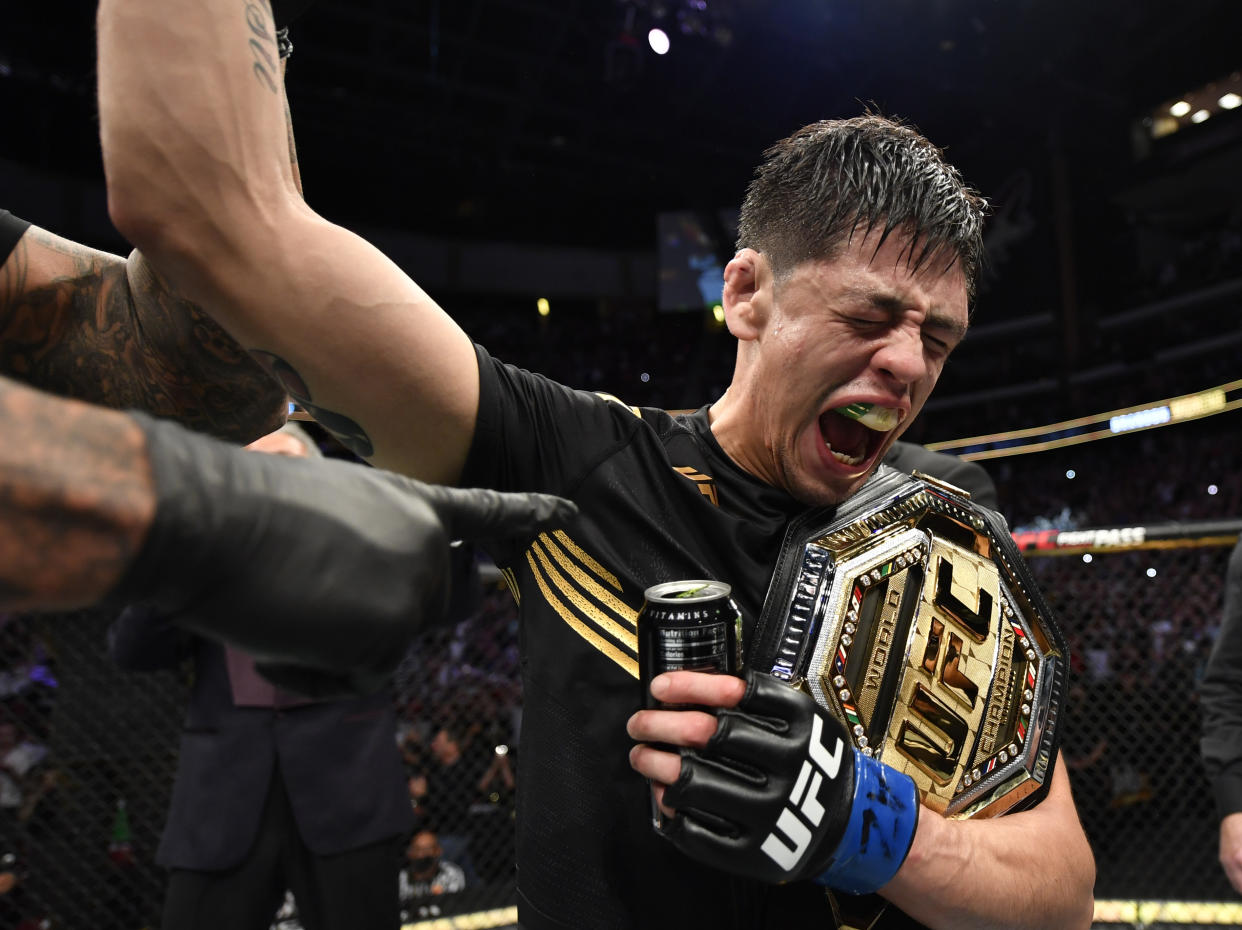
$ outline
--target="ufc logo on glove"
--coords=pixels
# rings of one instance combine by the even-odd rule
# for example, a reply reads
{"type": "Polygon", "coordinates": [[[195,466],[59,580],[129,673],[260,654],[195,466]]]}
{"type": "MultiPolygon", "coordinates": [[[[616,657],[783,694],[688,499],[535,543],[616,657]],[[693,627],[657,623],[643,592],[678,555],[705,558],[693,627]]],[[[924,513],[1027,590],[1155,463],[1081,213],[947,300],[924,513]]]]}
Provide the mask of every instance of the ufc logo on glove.
{"type": "Polygon", "coordinates": [[[775,828],[793,844],[788,846],[776,832],[770,833],[761,846],[762,851],[786,872],[792,872],[809,848],[813,837],[810,827],[819,827],[826,811],[819,800],[819,792],[823,778],[833,779],[837,777],[846,746],[842,739],[833,737],[831,752],[823,741],[823,721],[817,717],[813,720],[808,759],[804,762],[789,799],[789,805],[782,811],[775,828]]]}

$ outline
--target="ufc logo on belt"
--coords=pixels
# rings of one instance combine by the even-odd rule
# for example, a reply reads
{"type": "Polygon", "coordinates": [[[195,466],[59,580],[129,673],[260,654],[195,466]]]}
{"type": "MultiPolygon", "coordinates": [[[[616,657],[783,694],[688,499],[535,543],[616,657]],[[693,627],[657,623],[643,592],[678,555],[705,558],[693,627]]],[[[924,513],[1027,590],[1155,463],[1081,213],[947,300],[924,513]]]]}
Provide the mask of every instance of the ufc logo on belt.
{"type": "Polygon", "coordinates": [[[812,733],[808,749],[808,758],[804,760],[787,805],[782,811],[774,831],[769,834],[760,849],[781,868],[791,873],[810,846],[813,837],[812,828],[820,826],[825,810],[817,797],[824,778],[836,779],[846,747],[843,740],[836,738],[831,752],[822,742],[823,720],[815,715],[812,721],[812,733]],[[788,845],[778,832],[788,839],[788,845]]]}

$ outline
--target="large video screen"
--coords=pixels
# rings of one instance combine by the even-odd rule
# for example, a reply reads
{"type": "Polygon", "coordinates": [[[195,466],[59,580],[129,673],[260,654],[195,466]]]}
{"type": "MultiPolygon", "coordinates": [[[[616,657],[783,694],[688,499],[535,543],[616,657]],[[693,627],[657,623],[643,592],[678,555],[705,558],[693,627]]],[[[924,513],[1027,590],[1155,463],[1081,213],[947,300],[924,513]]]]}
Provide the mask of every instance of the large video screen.
{"type": "Polygon", "coordinates": [[[738,222],[738,211],[735,207],[711,211],[684,210],[661,213],[658,217],[658,265],[659,269],[658,306],[661,311],[700,311],[720,303],[723,286],[723,269],[734,253],[738,222]]]}

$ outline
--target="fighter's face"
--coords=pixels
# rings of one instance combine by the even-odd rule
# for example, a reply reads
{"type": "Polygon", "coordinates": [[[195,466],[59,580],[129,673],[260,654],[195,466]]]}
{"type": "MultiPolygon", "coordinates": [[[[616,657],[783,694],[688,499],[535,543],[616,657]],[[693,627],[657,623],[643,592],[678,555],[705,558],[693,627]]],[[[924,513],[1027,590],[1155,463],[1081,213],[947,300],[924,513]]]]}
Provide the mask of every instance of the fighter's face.
{"type": "Polygon", "coordinates": [[[856,491],[926,401],[950,352],[964,336],[969,318],[965,278],[956,265],[946,271],[946,258],[939,255],[914,272],[907,266],[908,238],[893,235],[878,248],[879,233],[872,233],[835,258],[802,264],[783,280],[757,292],[759,323],[754,340],[753,422],[747,426],[752,460],[741,464],[807,505],[837,504],[856,491]],[[856,403],[892,410],[897,420],[876,431],[835,411],[856,403]]]}

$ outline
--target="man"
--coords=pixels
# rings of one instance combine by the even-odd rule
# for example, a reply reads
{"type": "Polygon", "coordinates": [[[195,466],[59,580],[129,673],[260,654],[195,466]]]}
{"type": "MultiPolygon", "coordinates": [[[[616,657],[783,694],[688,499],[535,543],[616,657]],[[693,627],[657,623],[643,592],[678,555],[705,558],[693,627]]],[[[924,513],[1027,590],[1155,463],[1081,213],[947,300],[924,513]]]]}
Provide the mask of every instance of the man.
{"type": "Polygon", "coordinates": [[[1224,609],[1220,631],[1205,672],[1201,693],[1204,716],[1204,725],[1201,750],[1208,777],[1212,784],[1220,819],[1219,838],[1219,859],[1229,881],[1235,890],[1242,894],[1242,538],[1229,556],[1224,587],[1224,609]]]}
{"type": "MultiPolygon", "coordinates": [[[[519,919],[528,928],[832,925],[822,887],[808,880],[776,885],[753,879],[810,878],[810,871],[772,875],[750,847],[735,854],[701,842],[709,820],[673,816],[672,843],[651,831],[647,787],[625,764],[623,728],[638,742],[629,759],[636,772],[689,799],[685,771],[705,772],[710,740],[729,742],[754,694],[779,703],[790,738],[766,732],[763,744],[780,750],[753,760],[754,791],[733,793],[739,810],[792,775],[787,763],[810,746],[804,733],[831,726],[808,698],[757,679],[677,673],[654,680],[658,700],[717,709],[640,711],[633,618],[645,587],[661,580],[712,577],[730,582],[752,633],[786,523],[809,507],[837,504],[856,492],[922,405],[967,326],[968,300],[978,261],[982,205],[921,136],[876,117],[810,127],[773,148],[746,200],[739,251],[725,269],[725,319],[740,345],[732,383],[722,398],[692,415],[675,418],[575,391],[505,366],[475,347],[430,298],[363,240],[320,219],[297,197],[287,165],[269,139],[281,102],[255,71],[275,46],[264,6],[105,0],[99,16],[101,128],[113,219],[165,273],[262,358],[297,398],[317,405],[360,454],[428,480],[557,491],[576,499],[582,512],[553,533],[516,535],[490,547],[522,603],[525,695],[518,849],[519,919]],[[655,748],[656,743],[683,747],[682,756],[655,748]]],[[[1061,766],[1045,801],[1032,810],[988,822],[950,821],[908,805],[901,814],[902,848],[887,856],[894,871],[875,887],[908,914],[930,927],[1085,927],[1090,923],[1093,864],[1061,766]]],[[[837,840],[822,829],[813,836],[814,860],[839,860],[837,840]]],[[[858,795],[824,824],[857,809],[858,795]]]]}
{"type": "Polygon", "coordinates": [[[445,904],[467,887],[466,876],[461,866],[447,858],[436,833],[424,828],[413,835],[406,850],[406,863],[399,873],[398,892],[406,921],[442,916],[445,904]]]}
{"type": "MultiPolygon", "coordinates": [[[[388,688],[367,696],[312,702],[265,683],[245,653],[186,633],[157,611],[130,607],[113,623],[109,637],[110,654],[120,667],[135,672],[171,667],[192,656],[195,670],[168,815],[155,861],[169,870],[162,926],[171,930],[223,927],[267,930],[289,887],[302,923],[311,930],[396,930],[400,923],[396,882],[401,852],[414,825],[399,754],[394,739],[397,724],[388,688]]],[[[252,451],[297,458],[320,457],[319,450],[303,428],[292,422],[247,446],[252,451]]]]}

